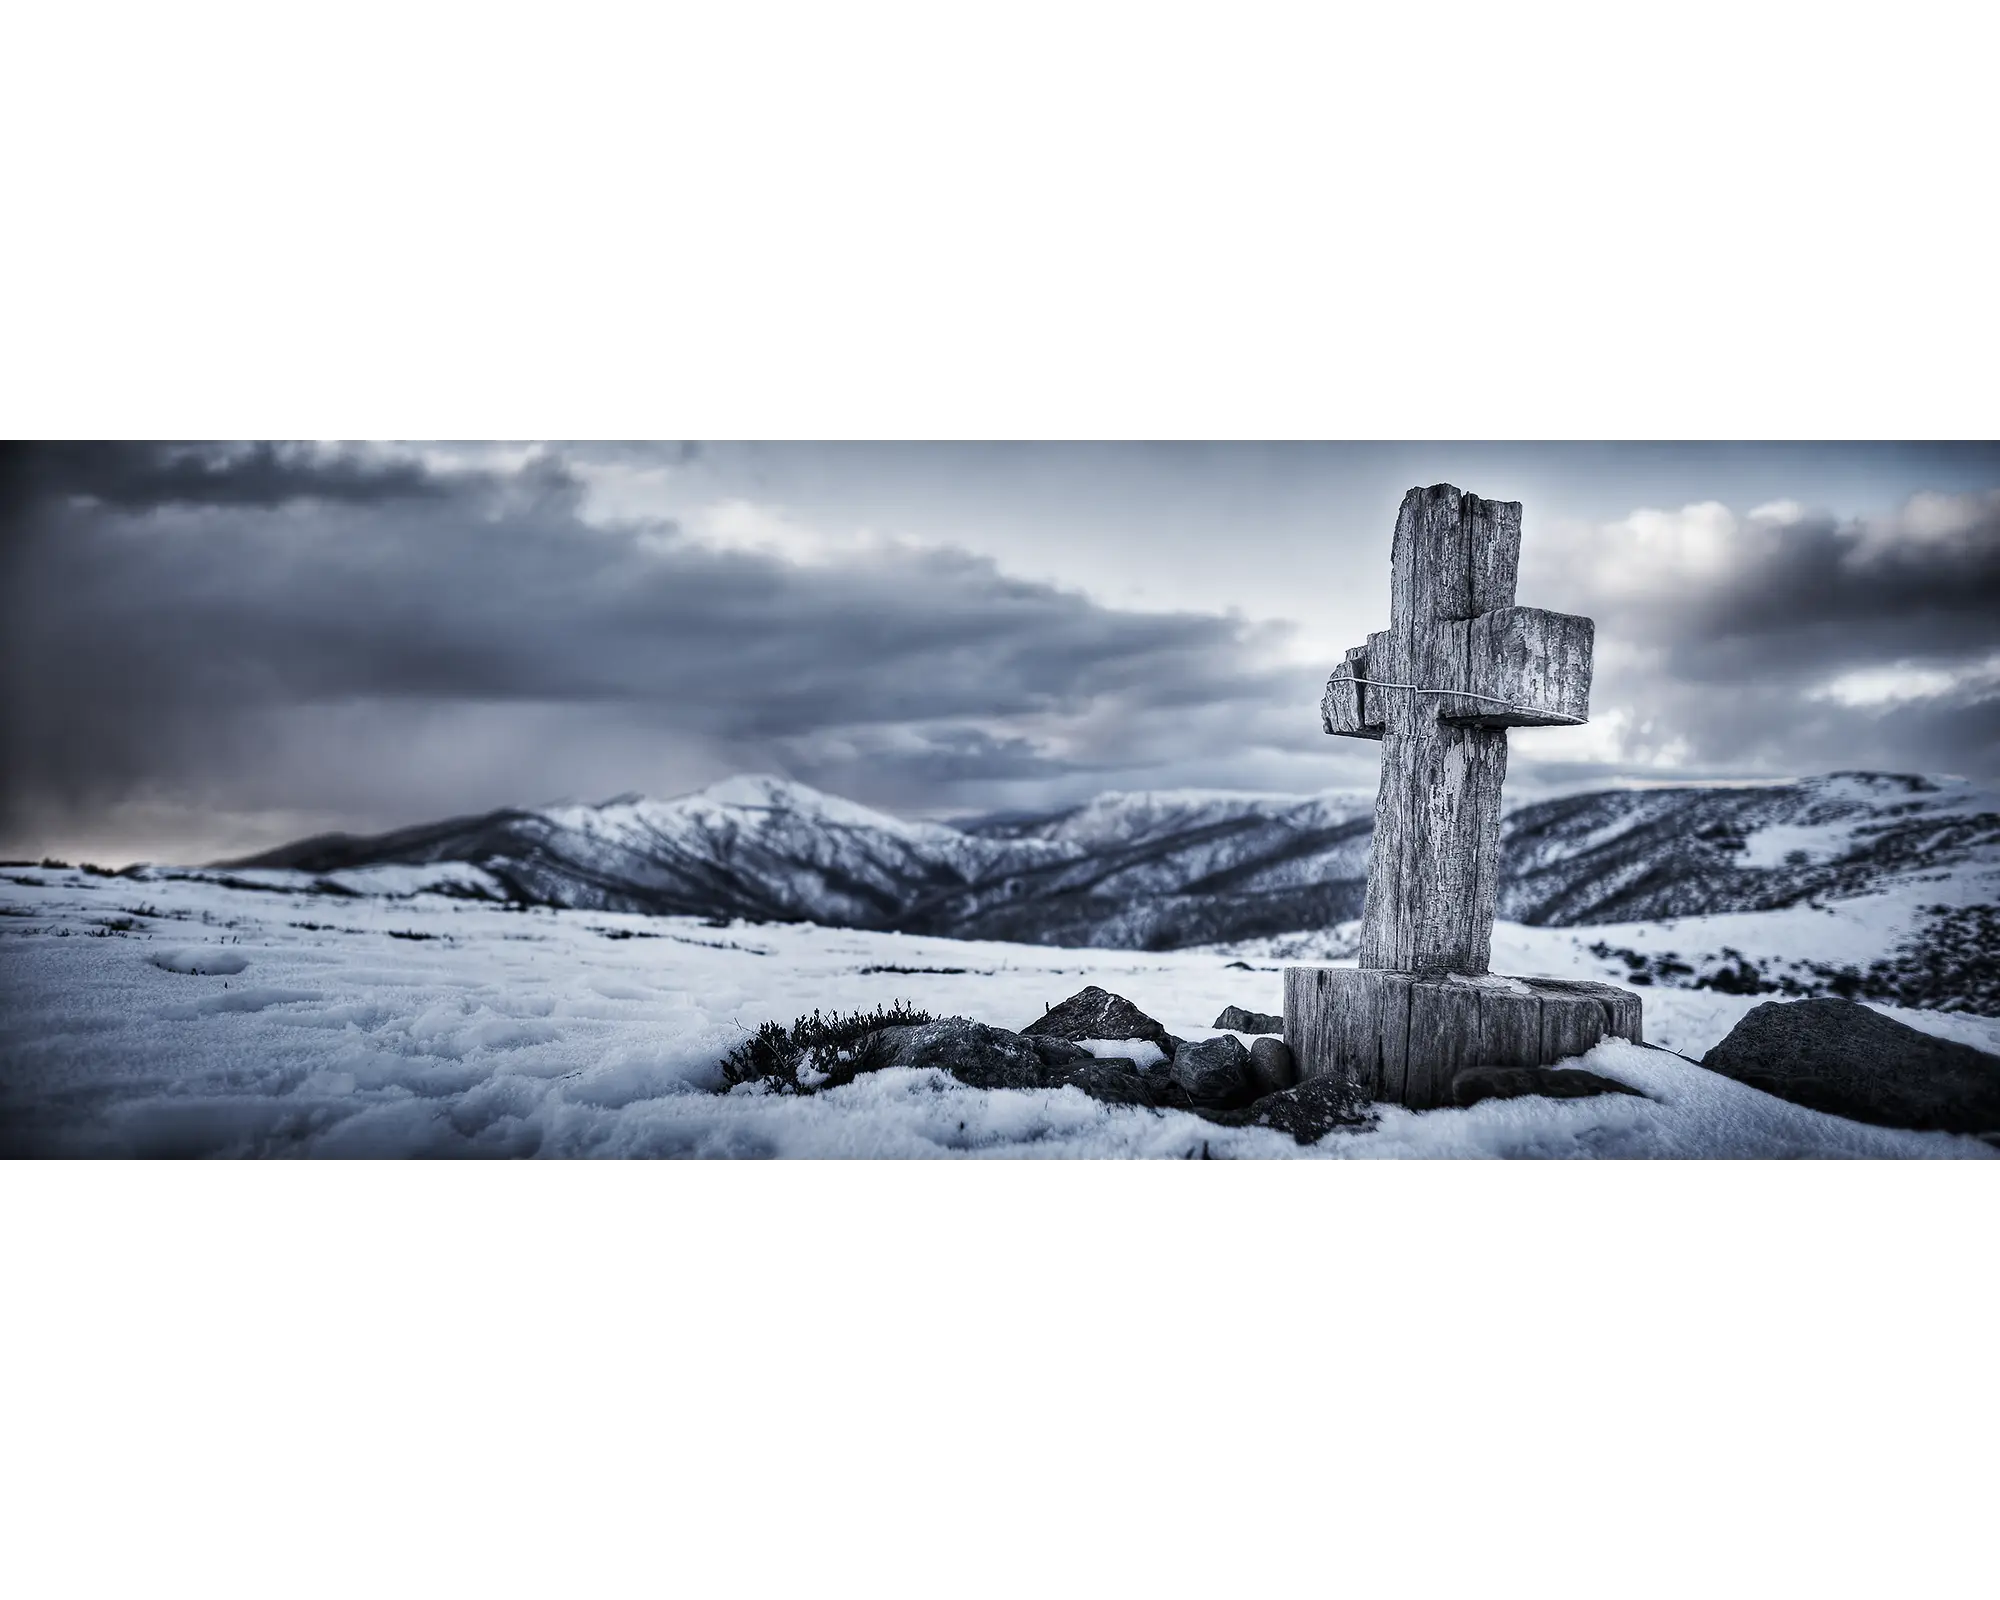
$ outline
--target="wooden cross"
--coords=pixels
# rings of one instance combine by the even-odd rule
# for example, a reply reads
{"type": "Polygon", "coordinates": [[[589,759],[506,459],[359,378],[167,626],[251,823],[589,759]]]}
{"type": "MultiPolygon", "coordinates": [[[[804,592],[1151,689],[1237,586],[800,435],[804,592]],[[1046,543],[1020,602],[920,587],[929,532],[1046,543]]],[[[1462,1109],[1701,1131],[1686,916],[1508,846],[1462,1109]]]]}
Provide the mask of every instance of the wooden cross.
{"type": "Polygon", "coordinates": [[[1383,752],[1359,966],[1419,974],[1486,974],[1496,905],[1501,790],[1507,768],[1507,727],[1581,724],[1587,716],[1593,641],[1591,619],[1513,605],[1520,545],[1521,504],[1486,500],[1444,484],[1410,489],[1401,503],[1392,548],[1392,626],[1347,655],[1329,681],[1321,709],[1327,733],[1382,740],[1383,752]]]}

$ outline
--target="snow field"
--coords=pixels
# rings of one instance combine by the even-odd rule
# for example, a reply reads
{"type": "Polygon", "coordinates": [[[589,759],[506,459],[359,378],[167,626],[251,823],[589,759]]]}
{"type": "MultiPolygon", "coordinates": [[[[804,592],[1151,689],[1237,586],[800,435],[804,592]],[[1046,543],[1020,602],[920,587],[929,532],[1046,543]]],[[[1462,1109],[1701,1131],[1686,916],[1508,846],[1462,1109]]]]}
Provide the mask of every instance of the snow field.
{"type": "MultiPolygon", "coordinates": [[[[435,896],[360,899],[178,879],[134,882],[54,869],[0,872],[0,1154],[114,1155],[935,1157],[1438,1156],[1993,1156],[1978,1140],[1875,1129],[1788,1105],[1656,1052],[1610,1040],[1582,1062],[1656,1098],[1499,1102],[1423,1115],[1387,1108],[1373,1131],[1337,1132],[1310,1149],[1266,1129],[1222,1129],[1190,1115],[1102,1105],[1075,1091],[973,1091],[937,1071],[892,1069],[817,1096],[794,1099],[747,1086],[719,1095],[718,1060],[764,1021],[901,1000],[1015,1029],[1090,982],[1124,995],[1182,1037],[1207,1038],[1221,1008],[1282,1009],[1279,963],[1232,951],[1067,950],[786,925],[712,927],[697,919],[507,909],[435,896]]],[[[1707,1050],[1757,999],[1716,993],[1645,990],[1648,1040],[1692,1056],[1707,1050]]],[[[1609,973],[1585,948],[1614,930],[1500,927],[1496,970],[1599,977],[1609,973]]],[[[1890,1010],[1917,1027],[2000,1050],[2000,1020],[1890,1010]]],[[[1105,1041],[1099,1054],[1134,1054],[1127,1042],[1105,1041]]]]}

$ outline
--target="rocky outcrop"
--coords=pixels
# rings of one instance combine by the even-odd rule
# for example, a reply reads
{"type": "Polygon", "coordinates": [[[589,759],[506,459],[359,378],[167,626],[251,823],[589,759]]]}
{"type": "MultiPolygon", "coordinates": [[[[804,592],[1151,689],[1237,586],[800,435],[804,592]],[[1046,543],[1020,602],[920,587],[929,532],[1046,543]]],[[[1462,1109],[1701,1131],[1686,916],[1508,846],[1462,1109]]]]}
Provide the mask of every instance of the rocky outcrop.
{"type": "Polygon", "coordinates": [[[1156,1044],[1169,1059],[1174,1056],[1182,1042],[1125,998],[1093,985],[1077,992],[1022,1029],[1024,1035],[1065,1040],[1120,1040],[1143,1039],[1156,1044]]]}
{"type": "Polygon", "coordinates": [[[1096,1059],[1080,1047],[1055,1037],[1034,1039],[957,1016],[926,1024],[887,1028],[874,1035],[865,1055],[870,1067],[939,1067],[970,1087],[1026,1089],[1056,1087],[1067,1071],[1096,1059]]]}
{"type": "Polygon", "coordinates": [[[1263,1127],[1290,1134],[1301,1145],[1316,1143],[1335,1129],[1344,1127],[1363,1128],[1373,1125],[1376,1116],[1366,1098],[1347,1080],[1332,1076],[1323,1076],[1278,1092],[1262,1096],[1247,1107],[1232,1111],[1200,1111],[1207,1120],[1229,1127],[1263,1127]]]}
{"type": "Polygon", "coordinates": [[[1263,1035],[1283,1035],[1284,1019],[1280,1015],[1248,1011],[1239,1007],[1231,1006],[1225,1008],[1217,1017],[1212,1026],[1219,1029],[1228,1029],[1238,1032],[1263,1035]]]}
{"type": "Polygon", "coordinates": [[[1294,1087],[1299,1081],[1298,1067],[1292,1051],[1281,1038],[1259,1037],[1249,1047],[1250,1072],[1259,1094],[1266,1094],[1294,1087]]]}
{"type": "Polygon", "coordinates": [[[1243,1106],[1257,1097],[1257,1085],[1252,1073],[1249,1052],[1233,1034],[1224,1034],[1210,1040],[1182,1044],[1173,1057],[1172,1080],[1185,1093],[1193,1106],[1226,1109],[1243,1106]]]}
{"type": "Polygon", "coordinates": [[[895,1067],[939,1069],[972,1088],[1034,1091],[1073,1088],[1102,1103],[1193,1113],[1221,1127],[1268,1127],[1310,1144],[1337,1127],[1371,1125],[1374,1114],[1350,1084],[1330,1078],[1299,1085],[1291,1052],[1280,1038],[1260,1036],[1248,1050],[1232,1032],[1194,1043],[1177,1040],[1123,997],[1092,986],[1041,1018],[1047,1030],[1014,1032],[960,1017],[881,1026],[840,1048],[837,1070],[796,1071],[781,1086],[784,1092],[812,1094],[837,1089],[862,1074],[895,1067]],[[1074,1030],[1078,1039],[1167,1040],[1172,1055],[1147,1052],[1145,1060],[1098,1056],[1057,1031],[1074,1030]]]}
{"type": "Polygon", "coordinates": [[[2000,1057],[1919,1031],[1862,1004],[1832,997],[1756,1005],[1702,1060],[1701,1066],[1797,1104],[1874,1125],[2000,1136],[2000,1057]]]}
{"type": "Polygon", "coordinates": [[[1063,1072],[1056,1081],[1056,1086],[1075,1087],[1092,1098],[1106,1103],[1156,1107],[1162,1105],[1159,1080],[1145,1072],[1131,1060],[1120,1058],[1094,1058],[1063,1072]]]}

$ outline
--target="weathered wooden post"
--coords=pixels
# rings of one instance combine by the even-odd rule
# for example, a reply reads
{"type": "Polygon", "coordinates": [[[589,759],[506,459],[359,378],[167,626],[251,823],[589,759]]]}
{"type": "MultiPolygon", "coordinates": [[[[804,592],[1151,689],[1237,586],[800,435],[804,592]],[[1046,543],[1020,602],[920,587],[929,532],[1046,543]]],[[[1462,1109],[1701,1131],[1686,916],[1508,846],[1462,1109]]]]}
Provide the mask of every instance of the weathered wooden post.
{"type": "Polygon", "coordinates": [[[1639,997],[1610,984],[1491,976],[1488,970],[1497,888],[1500,805],[1509,727],[1580,724],[1587,716],[1594,629],[1590,619],[1514,605],[1522,507],[1436,485],[1409,490],[1401,504],[1392,549],[1392,625],[1347,655],[1328,683],[1321,711],[1327,733],[1381,740],[1383,753],[1358,969],[1291,967],[1285,973],[1285,1034],[1304,1077],[1340,1073],[1375,1097],[1419,1109],[1451,1103],[1451,1078],[1469,1066],[1542,1066],[1579,1053],[1607,1034],[1642,1038],[1639,997]]]}

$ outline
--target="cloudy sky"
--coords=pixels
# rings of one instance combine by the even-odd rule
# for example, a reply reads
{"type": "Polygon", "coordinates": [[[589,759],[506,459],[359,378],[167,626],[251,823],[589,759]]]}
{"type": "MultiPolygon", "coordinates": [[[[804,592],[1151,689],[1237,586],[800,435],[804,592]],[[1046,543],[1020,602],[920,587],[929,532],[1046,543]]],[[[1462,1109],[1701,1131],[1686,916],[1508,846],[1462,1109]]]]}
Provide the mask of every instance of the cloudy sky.
{"type": "Polygon", "coordinates": [[[1319,690],[1339,652],[1387,623],[1389,534],[1404,490],[1437,481],[1525,504],[1520,601],[1595,617],[1598,669],[1589,727],[1515,733],[1509,793],[1524,795],[1612,783],[1773,778],[1861,766],[2000,778],[2000,449],[1990,445],[648,445],[168,446],[8,446],[0,464],[0,854],[206,860],[330,828],[367,830],[508,804],[682,792],[738,770],[773,771],[894,810],[937,815],[1058,804],[1111,788],[1191,786],[1294,791],[1374,784],[1376,747],[1320,733],[1319,690]]]}

